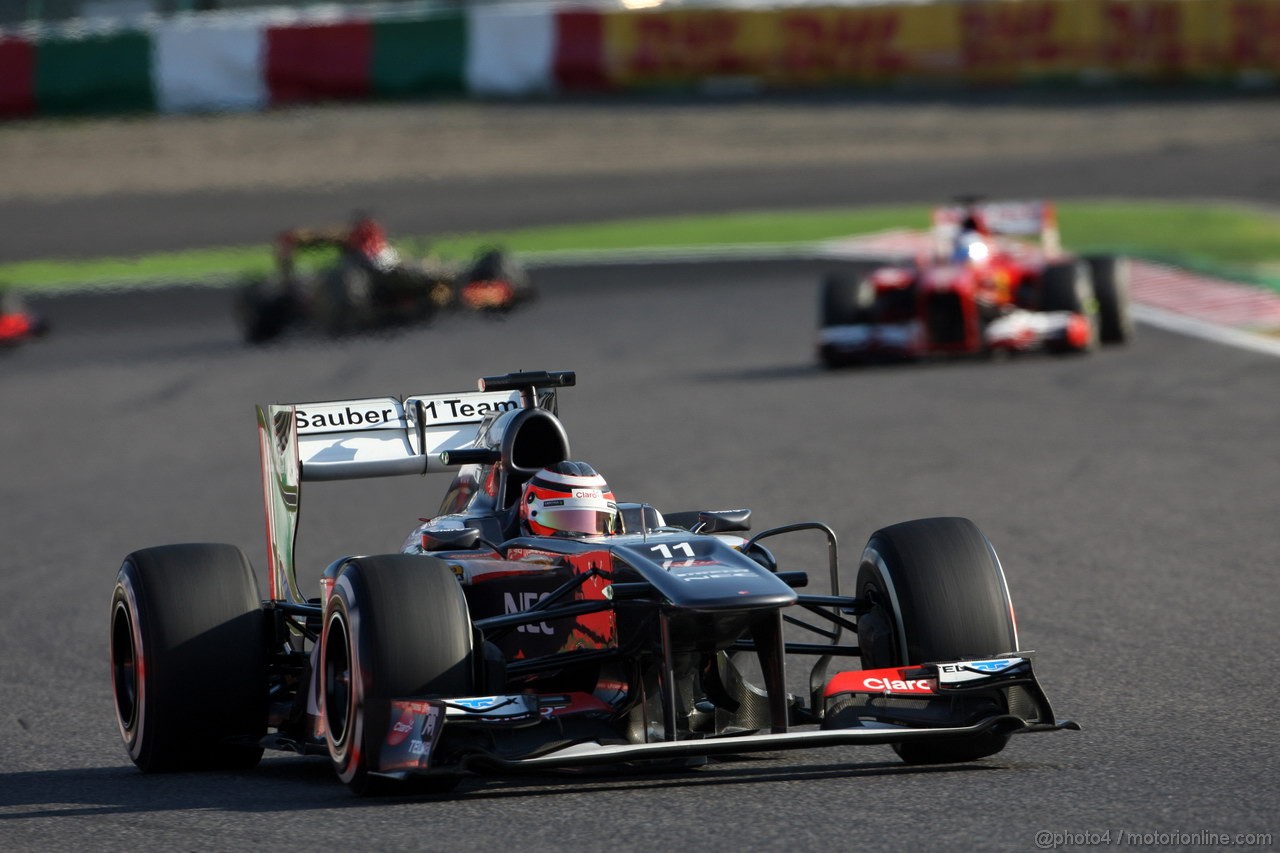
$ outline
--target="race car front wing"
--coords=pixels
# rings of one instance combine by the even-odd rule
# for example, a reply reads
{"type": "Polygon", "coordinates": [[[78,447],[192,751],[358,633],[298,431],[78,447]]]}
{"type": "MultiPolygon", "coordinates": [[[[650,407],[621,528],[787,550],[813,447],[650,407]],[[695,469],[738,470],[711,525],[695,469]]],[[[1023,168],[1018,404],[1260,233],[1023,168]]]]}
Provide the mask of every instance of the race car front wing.
{"type": "Polygon", "coordinates": [[[799,731],[739,732],[677,740],[637,743],[603,743],[595,739],[579,742],[551,741],[521,755],[502,755],[490,750],[472,750],[446,766],[434,759],[436,748],[451,727],[502,729],[526,728],[562,714],[607,712],[608,706],[587,694],[559,694],[547,697],[533,694],[447,699],[406,699],[391,702],[393,725],[378,761],[379,775],[402,779],[414,774],[482,768],[506,770],[578,767],[855,744],[891,744],[909,741],[1080,729],[1076,722],[1055,718],[1026,658],[1012,656],[993,660],[949,662],[891,669],[844,672],[832,678],[825,693],[829,697],[847,694],[869,697],[931,697],[944,702],[955,696],[975,695],[1016,686],[1030,693],[1032,709],[1027,718],[1011,713],[991,713],[961,725],[922,725],[863,718],[850,728],[799,731]]]}

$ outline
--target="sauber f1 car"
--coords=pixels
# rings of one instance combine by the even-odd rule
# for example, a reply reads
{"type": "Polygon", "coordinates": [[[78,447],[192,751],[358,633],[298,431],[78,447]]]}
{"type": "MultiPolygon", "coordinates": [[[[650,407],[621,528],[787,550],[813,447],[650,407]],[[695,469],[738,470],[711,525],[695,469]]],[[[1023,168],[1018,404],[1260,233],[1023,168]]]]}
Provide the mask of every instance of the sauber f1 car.
{"type": "Polygon", "coordinates": [[[234,310],[242,333],[248,343],[265,343],[292,329],[311,326],[333,336],[426,322],[444,309],[463,308],[492,313],[503,313],[534,297],[535,292],[524,267],[498,248],[481,250],[469,264],[460,267],[434,258],[406,261],[388,241],[382,227],[371,219],[359,218],[347,229],[311,230],[297,229],[280,234],[274,245],[275,274],[246,282],[238,291],[234,310]],[[339,257],[313,272],[302,271],[297,263],[300,252],[329,253],[336,249],[339,257]]]}
{"type": "Polygon", "coordinates": [[[48,326],[44,319],[25,308],[19,296],[14,292],[0,289],[0,349],[12,348],[47,333],[48,326]]]}
{"type": "Polygon", "coordinates": [[[935,209],[931,237],[913,264],[881,267],[860,280],[834,275],[823,282],[818,353],[824,365],[836,366],[948,356],[1045,351],[1062,353],[1088,351],[1102,344],[1124,344],[1132,335],[1126,263],[1113,256],[1076,258],[1061,251],[1053,206],[1045,202],[967,202],[935,209]],[[1038,236],[1038,245],[1025,240],[1038,236]]]}
{"type": "Polygon", "coordinates": [[[536,484],[553,468],[579,470],[557,411],[557,390],[576,383],[572,372],[528,372],[485,378],[476,392],[258,407],[268,535],[268,598],[262,601],[253,568],[238,547],[213,544],[170,545],[132,552],[119,570],[111,605],[110,657],[117,721],[130,758],[144,771],[251,767],[267,748],[328,756],[339,778],[360,794],[412,780],[429,790],[448,790],[466,773],[614,765],[698,766],[714,756],[849,744],[891,744],[907,763],[965,762],[998,753],[1013,734],[1078,727],[1056,718],[1020,644],[1002,566],[986,537],[967,519],[933,518],[899,523],[873,533],[859,556],[854,589],[842,593],[836,535],[818,521],[788,524],[748,535],[750,510],[669,512],[577,486],[563,500],[543,499],[536,484]],[[321,569],[315,597],[300,588],[294,552],[302,483],[437,472],[454,475],[438,515],[415,527],[396,553],[340,556],[321,569]],[[782,569],[765,543],[777,536],[825,536],[829,592],[808,594],[809,572],[782,569]],[[608,522],[583,535],[539,535],[524,524],[541,509],[546,524],[580,499],[608,522]],[[801,689],[789,691],[791,667],[810,659],[801,689]]]}

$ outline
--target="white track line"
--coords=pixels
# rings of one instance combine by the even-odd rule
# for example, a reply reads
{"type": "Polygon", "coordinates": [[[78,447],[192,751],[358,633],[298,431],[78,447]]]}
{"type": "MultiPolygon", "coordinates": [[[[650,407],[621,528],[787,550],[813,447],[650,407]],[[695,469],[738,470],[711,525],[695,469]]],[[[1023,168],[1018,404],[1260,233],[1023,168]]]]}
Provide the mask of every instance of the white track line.
{"type": "Polygon", "coordinates": [[[1217,325],[1165,310],[1145,305],[1133,304],[1131,310],[1133,317],[1142,323],[1178,333],[1238,348],[1257,352],[1280,358],[1280,339],[1246,331],[1217,325]]]}

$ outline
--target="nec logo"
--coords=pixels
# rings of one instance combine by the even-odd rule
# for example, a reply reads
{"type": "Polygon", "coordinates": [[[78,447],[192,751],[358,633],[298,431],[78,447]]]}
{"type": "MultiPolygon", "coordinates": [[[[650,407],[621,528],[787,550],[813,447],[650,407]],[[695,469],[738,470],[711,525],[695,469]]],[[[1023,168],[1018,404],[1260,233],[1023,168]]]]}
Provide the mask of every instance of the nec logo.
{"type": "MultiPolygon", "coordinates": [[[[525,592],[513,594],[504,592],[504,613],[511,614],[526,611],[547,596],[548,593],[525,592]]],[[[520,632],[554,635],[554,629],[545,622],[519,625],[516,630],[520,632]]]]}

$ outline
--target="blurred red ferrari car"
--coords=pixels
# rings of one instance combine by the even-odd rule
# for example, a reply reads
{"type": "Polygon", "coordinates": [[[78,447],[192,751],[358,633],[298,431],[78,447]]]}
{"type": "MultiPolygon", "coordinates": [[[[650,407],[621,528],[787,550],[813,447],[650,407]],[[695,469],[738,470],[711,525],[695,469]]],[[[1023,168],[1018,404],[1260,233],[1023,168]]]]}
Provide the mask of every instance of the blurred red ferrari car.
{"type": "Polygon", "coordinates": [[[1084,352],[1103,344],[1123,343],[1131,337],[1126,264],[1114,256],[1076,257],[1061,250],[1054,208],[1049,202],[981,202],[970,199],[935,209],[929,246],[912,263],[880,267],[861,279],[832,275],[823,284],[818,354],[824,365],[833,366],[945,356],[1043,351],[1084,352]]]}

